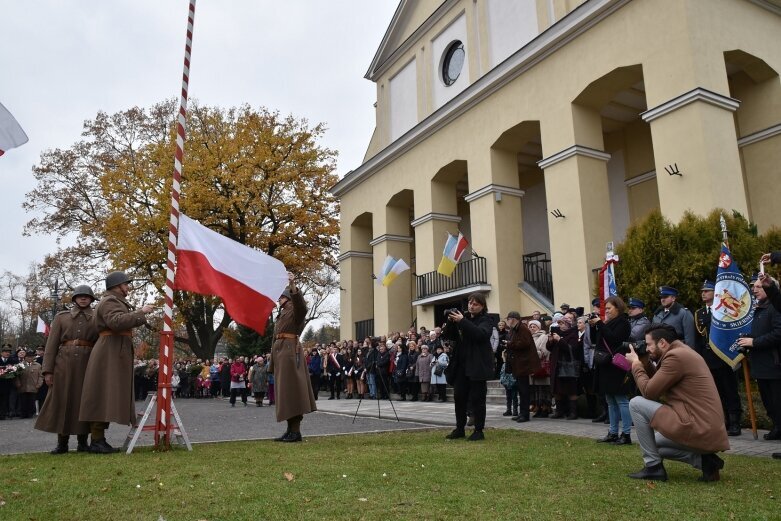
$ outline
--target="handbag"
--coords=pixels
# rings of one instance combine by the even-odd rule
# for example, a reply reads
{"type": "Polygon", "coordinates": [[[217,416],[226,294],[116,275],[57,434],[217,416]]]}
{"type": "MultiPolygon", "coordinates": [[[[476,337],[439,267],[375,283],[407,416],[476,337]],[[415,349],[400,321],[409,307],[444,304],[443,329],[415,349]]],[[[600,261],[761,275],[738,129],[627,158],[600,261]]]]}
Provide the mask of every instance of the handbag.
{"type": "Polygon", "coordinates": [[[434,374],[439,377],[443,375],[444,371],[444,367],[441,365],[437,363],[434,369],[434,374]]]}
{"type": "Polygon", "coordinates": [[[546,359],[541,361],[541,367],[531,375],[535,378],[544,378],[550,376],[550,371],[551,365],[550,361],[547,357],[546,359]]]}
{"type": "Polygon", "coordinates": [[[559,361],[557,365],[557,376],[561,378],[577,378],[580,373],[580,362],[574,359],[573,349],[571,345],[568,345],[570,354],[570,360],[564,361],[559,361]]]}
{"type": "Polygon", "coordinates": [[[595,350],[593,360],[595,366],[603,366],[609,364],[611,361],[611,356],[606,352],[598,350],[595,350]]]}
{"type": "Polygon", "coordinates": [[[611,356],[611,361],[612,365],[626,372],[631,370],[632,365],[626,358],[623,354],[619,353],[613,354],[603,337],[603,343],[608,350],[611,356]]]}

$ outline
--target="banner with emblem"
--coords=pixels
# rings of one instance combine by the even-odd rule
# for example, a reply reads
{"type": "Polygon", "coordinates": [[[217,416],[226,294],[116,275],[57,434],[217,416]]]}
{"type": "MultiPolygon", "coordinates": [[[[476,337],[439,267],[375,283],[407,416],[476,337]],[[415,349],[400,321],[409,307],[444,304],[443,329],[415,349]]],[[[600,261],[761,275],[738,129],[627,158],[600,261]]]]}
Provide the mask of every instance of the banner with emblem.
{"type": "Polygon", "coordinates": [[[742,334],[750,334],[754,313],[751,288],[745,280],[736,263],[733,259],[727,244],[723,242],[719,257],[717,274],[712,307],[712,315],[710,331],[710,344],[712,351],[733,368],[737,366],[744,357],[739,348],[737,341],[742,334]]]}

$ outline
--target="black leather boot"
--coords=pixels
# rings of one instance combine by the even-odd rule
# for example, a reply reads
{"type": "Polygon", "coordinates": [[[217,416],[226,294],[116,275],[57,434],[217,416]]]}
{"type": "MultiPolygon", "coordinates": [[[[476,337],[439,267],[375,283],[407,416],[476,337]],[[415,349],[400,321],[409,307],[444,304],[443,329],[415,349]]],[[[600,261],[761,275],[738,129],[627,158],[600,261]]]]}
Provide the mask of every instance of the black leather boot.
{"type": "Polygon", "coordinates": [[[641,471],[627,475],[631,478],[652,481],[667,481],[667,473],[662,463],[660,463],[655,465],[644,467],[641,471]]]}
{"type": "Polygon", "coordinates": [[[719,472],[724,466],[724,461],[719,456],[715,454],[704,454],[701,456],[702,476],[697,480],[703,482],[712,482],[721,480],[719,472]]]}
{"type": "Polygon", "coordinates": [[[728,436],[741,436],[741,417],[740,413],[730,413],[728,416],[728,425],[727,432],[728,436]]]}
{"type": "Polygon", "coordinates": [[[569,413],[566,418],[568,420],[573,420],[578,419],[577,410],[577,400],[569,400],[569,413]]]}
{"type": "Polygon", "coordinates": [[[77,452],[88,452],[89,450],[89,445],[87,442],[88,437],[87,433],[82,435],[77,435],[77,452]]]}
{"type": "Polygon", "coordinates": [[[68,446],[69,436],[64,436],[58,435],[57,446],[49,453],[53,455],[64,454],[68,452],[68,446]]]}
{"type": "Polygon", "coordinates": [[[619,438],[618,439],[618,434],[609,433],[603,438],[599,438],[601,439],[595,440],[599,443],[612,443],[616,442],[619,438]]]}
{"type": "Polygon", "coordinates": [[[273,441],[279,442],[283,442],[285,439],[290,433],[289,429],[288,431],[287,429],[282,435],[275,438],[273,438],[273,441]]]}
{"type": "Polygon", "coordinates": [[[631,445],[632,443],[631,439],[631,435],[627,433],[622,433],[618,438],[617,440],[612,443],[615,445],[631,445]]]}

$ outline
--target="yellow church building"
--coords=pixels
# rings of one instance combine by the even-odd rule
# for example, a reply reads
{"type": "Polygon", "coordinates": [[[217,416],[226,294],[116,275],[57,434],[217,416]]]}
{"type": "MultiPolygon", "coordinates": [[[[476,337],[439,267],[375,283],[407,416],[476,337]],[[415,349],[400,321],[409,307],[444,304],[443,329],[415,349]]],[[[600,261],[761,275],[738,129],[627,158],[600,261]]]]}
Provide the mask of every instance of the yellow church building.
{"type": "Polygon", "coordinates": [[[377,85],[376,126],[363,162],[331,188],[341,205],[341,337],[355,338],[441,322],[442,309],[459,305],[470,291],[486,291],[490,312],[550,310],[556,301],[588,306],[594,287],[592,271],[604,262],[606,242],[623,240],[628,227],[656,208],[676,223],[687,209],[703,216],[715,207],[737,210],[757,224],[760,232],[780,223],[781,179],[781,0],[401,0],[365,77],[377,85]],[[471,245],[450,278],[436,272],[448,234],[461,232],[471,245]],[[403,259],[411,268],[386,287],[375,282],[388,255],[403,259]]]}

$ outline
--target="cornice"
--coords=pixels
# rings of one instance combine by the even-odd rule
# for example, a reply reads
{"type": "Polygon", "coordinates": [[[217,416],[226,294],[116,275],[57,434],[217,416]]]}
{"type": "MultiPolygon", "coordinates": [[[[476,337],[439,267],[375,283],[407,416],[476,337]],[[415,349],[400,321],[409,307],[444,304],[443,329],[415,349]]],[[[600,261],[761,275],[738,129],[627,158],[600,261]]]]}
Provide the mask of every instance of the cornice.
{"type": "Polygon", "coordinates": [[[350,171],[329,190],[334,196],[339,197],[349,191],[418,144],[429,137],[531,68],[630,2],[632,0],[592,0],[585,2],[505,60],[496,66],[414,127],[391,143],[354,170],[350,171]]]}
{"type": "Polygon", "coordinates": [[[387,241],[398,242],[412,243],[415,241],[412,237],[396,235],[388,234],[384,234],[374,239],[369,243],[372,247],[387,241]]]}
{"type": "Polygon", "coordinates": [[[373,259],[373,253],[354,251],[348,251],[341,254],[337,257],[337,262],[341,262],[349,258],[358,258],[373,259]]]}
{"type": "Polygon", "coordinates": [[[410,223],[413,228],[428,222],[431,221],[443,221],[450,222],[459,223],[463,220],[460,216],[454,215],[431,212],[420,217],[414,220],[410,223]]]}
{"type": "Polygon", "coordinates": [[[760,142],[775,136],[781,134],[781,123],[778,124],[748,135],[738,139],[737,143],[739,148],[755,143],[760,142]]]}
{"type": "Polygon", "coordinates": [[[656,173],[655,169],[626,180],[624,183],[627,188],[637,185],[652,179],[656,178],[656,173]]]}
{"type": "Polygon", "coordinates": [[[609,153],[588,147],[578,145],[574,145],[570,147],[541,160],[536,163],[543,170],[560,162],[575,156],[582,156],[604,161],[606,162],[610,160],[611,156],[609,153]]]}
{"type": "Polygon", "coordinates": [[[490,292],[493,287],[489,284],[477,284],[464,287],[452,291],[435,295],[421,299],[412,301],[412,306],[420,306],[427,305],[439,302],[463,295],[467,295],[477,291],[486,292],[490,292]]]}
{"type": "Polygon", "coordinates": [[[733,112],[739,107],[740,101],[714,92],[701,87],[697,87],[652,109],[650,109],[640,114],[641,118],[648,123],[689,104],[700,101],[733,112]]]}
{"type": "Polygon", "coordinates": [[[471,202],[486,195],[492,194],[497,194],[497,201],[501,201],[501,195],[507,195],[522,198],[526,192],[522,190],[515,188],[500,185],[490,184],[464,196],[464,200],[467,202],[471,202]]]}

